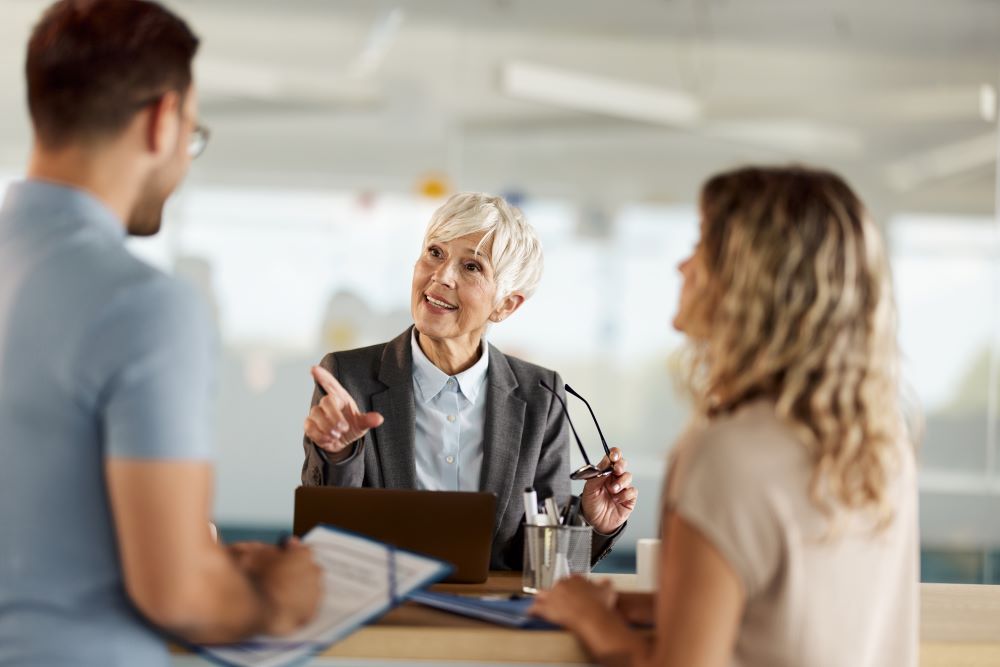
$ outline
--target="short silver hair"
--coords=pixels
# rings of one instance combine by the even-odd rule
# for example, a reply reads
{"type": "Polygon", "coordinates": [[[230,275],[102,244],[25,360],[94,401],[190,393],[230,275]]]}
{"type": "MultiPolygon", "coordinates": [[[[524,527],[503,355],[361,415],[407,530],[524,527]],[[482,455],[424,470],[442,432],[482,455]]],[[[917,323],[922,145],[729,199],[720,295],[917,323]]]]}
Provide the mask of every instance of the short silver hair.
{"type": "Polygon", "coordinates": [[[454,194],[432,214],[425,233],[425,244],[437,241],[445,243],[470,234],[485,233],[477,251],[489,257],[494,271],[498,302],[513,292],[520,292],[528,299],[536,289],[543,271],[543,256],[541,244],[534,230],[525,220],[521,211],[507,203],[502,197],[482,193],[466,192],[454,194]]]}

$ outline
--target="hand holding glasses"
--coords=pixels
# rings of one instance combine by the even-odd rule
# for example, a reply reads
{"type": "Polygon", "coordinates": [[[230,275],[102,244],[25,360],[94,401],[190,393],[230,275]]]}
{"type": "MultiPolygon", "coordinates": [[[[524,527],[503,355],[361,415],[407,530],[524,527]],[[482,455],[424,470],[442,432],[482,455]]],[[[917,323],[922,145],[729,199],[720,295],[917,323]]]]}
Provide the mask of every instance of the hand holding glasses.
{"type": "MultiPolygon", "coordinates": [[[[610,476],[614,470],[613,464],[602,470],[592,464],[577,433],[570,417],[567,405],[561,396],[552,388],[547,385],[544,381],[540,381],[540,385],[555,396],[559,400],[578,446],[586,464],[570,474],[571,480],[587,480],[610,476]]],[[[611,452],[593,410],[587,400],[566,384],[564,386],[566,391],[583,401],[587,407],[593,419],[605,451],[610,461],[611,452]]]]}

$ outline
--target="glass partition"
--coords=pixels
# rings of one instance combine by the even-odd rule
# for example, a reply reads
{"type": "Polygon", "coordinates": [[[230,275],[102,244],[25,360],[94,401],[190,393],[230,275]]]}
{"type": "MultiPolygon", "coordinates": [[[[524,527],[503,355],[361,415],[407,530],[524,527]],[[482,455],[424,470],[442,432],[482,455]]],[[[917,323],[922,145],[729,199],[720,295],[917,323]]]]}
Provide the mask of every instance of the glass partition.
{"type": "MultiPolygon", "coordinates": [[[[268,536],[288,528],[302,460],[301,430],[312,390],[309,368],[327,352],[385,341],[408,327],[410,275],[428,217],[448,191],[479,190],[504,194],[521,205],[546,246],[546,269],[539,291],[513,318],[491,329],[489,339],[504,351],[556,370],[592,402],[611,442],[627,451],[641,499],[625,538],[602,568],[631,569],[635,539],[656,536],[665,457],[688,415],[670,361],[683,340],[671,327],[680,285],[676,264],[689,252],[698,231],[695,200],[700,182],[716,171],[747,163],[810,163],[840,171],[867,201],[885,232],[896,285],[907,383],[927,419],[919,456],[924,578],[929,581],[1000,582],[1000,315],[1000,245],[995,207],[1000,3],[965,0],[913,8],[912,3],[701,3],[580,1],[427,2],[168,0],[204,38],[196,66],[201,121],[212,129],[212,142],[170,205],[161,236],[129,241],[136,254],[195,283],[211,305],[219,328],[221,357],[216,421],[218,473],[216,514],[226,536],[268,536]]],[[[21,63],[28,33],[49,0],[5,1],[0,43],[0,189],[22,173],[31,148],[21,63]]],[[[583,407],[573,403],[585,439],[598,442],[583,407]]]]}

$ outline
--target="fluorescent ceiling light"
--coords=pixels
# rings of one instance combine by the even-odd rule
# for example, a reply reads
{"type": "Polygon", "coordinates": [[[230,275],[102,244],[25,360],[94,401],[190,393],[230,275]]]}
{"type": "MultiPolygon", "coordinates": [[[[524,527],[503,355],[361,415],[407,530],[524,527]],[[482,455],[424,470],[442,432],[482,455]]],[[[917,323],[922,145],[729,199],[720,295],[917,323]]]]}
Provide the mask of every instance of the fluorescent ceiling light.
{"type": "Polygon", "coordinates": [[[803,158],[819,153],[827,157],[850,158],[863,154],[865,143],[863,137],[853,128],[793,118],[775,118],[767,120],[721,122],[708,125],[704,131],[706,135],[749,145],[754,145],[788,153],[803,158]]]}
{"type": "Polygon", "coordinates": [[[242,61],[205,57],[198,60],[196,76],[201,93],[201,99],[209,104],[221,98],[233,97],[246,100],[270,103],[347,105],[352,104],[373,104],[381,101],[382,94],[375,81],[355,78],[328,72],[322,69],[307,70],[242,61]]]}
{"type": "Polygon", "coordinates": [[[701,118],[701,104],[689,94],[668,89],[576,72],[568,70],[523,62],[508,62],[501,67],[501,88],[504,93],[513,98],[635,121],[678,127],[692,126],[701,118]]]}
{"type": "Polygon", "coordinates": [[[997,90],[995,86],[989,83],[985,83],[980,86],[980,94],[979,98],[980,104],[980,115],[984,121],[991,123],[995,122],[997,118],[997,90]]]}
{"type": "Polygon", "coordinates": [[[967,83],[915,86],[894,86],[880,90],[859,91],[857,100],[851,99],[851,110],[871,122],[917,122],[924,123],[965,121],[979,118],[982,99],[982,87],[967,83]]]}
{"type": "Polygon", "coordinates": [[[524,62],[511,62],[503,65],[501,84],[503,92],[510,97],[617,118],[659,125],[701,133],[708,137],[762,147],[769,150],[801,155],[819,152],[836,156],[855,156],[863,152],[863,142],[858,133],[848,128],[824,125],[800,119],[778,118],[761,121],[704,122],[702,105],[694,97],[684,92],[524,62]]]}
{"type": "Polygon", "coordinates": [[[949,177],[993,164],[997,157],[997,135],[993,131],[989,133],[958,142],[941,146],[891,163],[886,170],[886,177],[891,186],[900,191],[910,190],[928,182],[949,177]]]}
{"type": "Polygon", "coordinates": [[[285,74],[279,68],[258,66],[252,64],[209,57],[198,59],[196,76],[201,90],[209,95],[230,96],[238,96],[250,99],[270,100],[280,98],[285,88],[285,74]]]}
{"type": "Polygon", "coordinates": [[[404,13],[401,8],[397,7],[379,17],[371,29],[362,50],[349,68],[350,74],[355,77],[361,78],[373,75],[383,62],[403,23],[404,13]]]}

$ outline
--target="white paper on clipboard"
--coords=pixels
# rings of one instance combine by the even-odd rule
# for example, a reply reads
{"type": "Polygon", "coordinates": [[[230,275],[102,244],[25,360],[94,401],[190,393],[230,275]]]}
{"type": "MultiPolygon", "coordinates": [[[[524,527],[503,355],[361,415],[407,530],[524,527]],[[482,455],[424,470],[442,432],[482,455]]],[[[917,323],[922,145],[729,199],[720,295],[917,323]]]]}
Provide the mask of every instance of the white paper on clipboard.
{"type": "Polygon", "coordinates": [[[281,637],[260,635],[240,644],[221,646],[204,646],[196,648],[201,656],[216,662],[237,667],[283,667],[300,662],[338,641],[369,621],[383,614],[398,604],[410,593],[447,576],[452,567],[442,561],[400,550],[375,540],[327,526],[317,526],[303,538],[302,542],[312,548],[316,562],[323,570],[324,593],[316,617],[306,626],[292,635],[281,637]]]}

